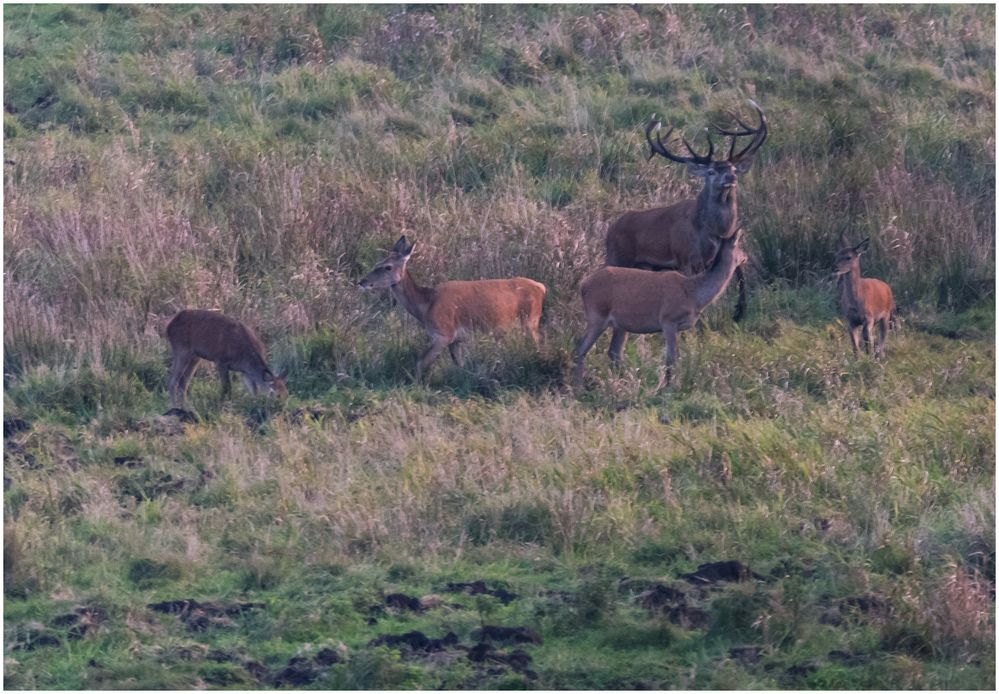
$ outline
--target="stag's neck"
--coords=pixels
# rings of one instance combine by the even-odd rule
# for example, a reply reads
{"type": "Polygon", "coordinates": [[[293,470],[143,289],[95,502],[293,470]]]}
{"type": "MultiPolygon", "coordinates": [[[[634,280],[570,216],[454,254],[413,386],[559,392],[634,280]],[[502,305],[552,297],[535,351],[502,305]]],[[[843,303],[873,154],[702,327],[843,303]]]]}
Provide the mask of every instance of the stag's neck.
{"type": "Polygon", "coordinates": [[[696,225],[698,229],[720,238],[728,238],[735,232],[738,220],[737,201],[737,189],[734,187],[723,189],[719,192],[713,192],[708,185],[702,190],[697,199],[696,225]]]}
{"type": "Polygon", "coordinates": [[[724,244],[713,267],[691,279],[694,281],[694,298],[699,312],[715,301],[725,290],[733,277],[737,266],[733,247],[729,244],[724,244]]]}
{"type": "Polygon", "coordinates": [[[407,269],[401,281],[391,287],[392,294],[397,298],[407,311],[423,324],[432,303],[434,293],[434,288],[418,286],[407,269]]]}

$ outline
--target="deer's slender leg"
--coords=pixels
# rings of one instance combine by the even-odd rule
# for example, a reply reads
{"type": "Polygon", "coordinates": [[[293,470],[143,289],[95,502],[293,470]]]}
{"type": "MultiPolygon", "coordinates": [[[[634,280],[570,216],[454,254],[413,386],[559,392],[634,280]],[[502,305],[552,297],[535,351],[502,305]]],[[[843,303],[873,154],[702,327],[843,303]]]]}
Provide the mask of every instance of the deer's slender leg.
{"type": "Polygon", "coordinates": [[[627,332],[619,328],[615,327],[613,330],[612,336],[608,352],[608,356],[611,362],[616,365],[619,364],[622,351],[627,339],[627,332]]]}
{"type": "Polygon", "coordinates": [[[745,279],[743,268],[741,265],[736,268],[734,276],[737,282],[738,290],[738,298],[733,316],[733,322],[740,322],[745,314],[747,301],[745,279]]]}
{"type": "Polygon", "coordinates": [[[422,382],[424,373],[427,369],[440,355],[443,351],[450,343],[451,339],[441,336],[435,336],[430,346],[418,360],[416,370],[416,378],[417,382],[422,382]]]}
{"type": "Polygon", "coordinates": [[[863,336],[865,352],[870,355],[872,351],[873,333],[873,324],[874,322],[872,318],[867,318],[863,326],[863,336]]]}
{"type": "Polygon", "coordinates": [[[670,383],[672,375],[672,368],[677,358],[677,340],[678,330],[675,324],[670,323],[663,326],[662,330],[662,334],[664,342],[665,382],[666,386],[670,383]]]}
{"type": "Polygon", "coordinates": [[[183,406],[178,397],[178,387],[184,370],[187,365],[187,360],[194,355],[187,352],[176,349],[173,351],[168,384],[168,391],[172,407],[177,408],[183,406]]]}
{"type": "Polygon", "coordinates": [[[879,321],[879,331],[876,352],[881,358],[885,358],[885,346],[888,327],[889,317],[886,316],[879,321]]]}
{"type": "Polygon", "coordinates": [[[852,326],[852,325],[847,328],[854,356],[857,357],[859,354],[859,338],[860,326],[852,326]]]}
{"type": "Polygon", "coordinates": [[[449,352],[455,364],[463,369],[464,366],[464,358],[462,342],[461,340],[456,340],[448,345],[449,352]]]}
{"type": "MultiPolygon", "coordinates": [[[[226,400],[230,398],[231,394],[231,380],[229,374],[229,367],[219,362],[217,365],[217,371],[221,386],[221,396],[222,400],[226,400]]],[[[252,387],[250,392],[253,392],[252,387]]]]}
{"type": "Polygon", "coordinates": [[[583,362],[586,355],[596,341],[605,330],[607,326],[606,322],[594,322],[587,325],[586,331],[579,341],[575,353],[575,359],[574,382],[577,389],[582,388],[583,370],[583,362]]]}
{"type": "Polygon", "coordinates": [[[540,332],[539,328],[541,313],[541,305],[537,305],[536,311],[532,311],[524,325],[527,331],[534,343],[535,347],[540,346],[540,332]]]}
{"type": "Polygon", "coordinates": [[[193,375],[200,363],[200,359],[190,352],[187,361],[183,363],[179,372],[175,390],[177,398],[177,402],[176,407],[183,408],[190,379],[193,375]]]}

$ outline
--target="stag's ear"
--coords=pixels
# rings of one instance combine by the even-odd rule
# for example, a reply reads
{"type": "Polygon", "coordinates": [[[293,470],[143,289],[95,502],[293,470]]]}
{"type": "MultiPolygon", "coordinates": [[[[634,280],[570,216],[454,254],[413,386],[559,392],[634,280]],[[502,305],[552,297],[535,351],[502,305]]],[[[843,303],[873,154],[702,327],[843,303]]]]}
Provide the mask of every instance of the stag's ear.
{"type": "Polygon", "coordinates": [[[753,162],[753,157],[749,156],[741,160],[735,165],[736,171],[739,174],[743,174],[747,172],[751,169],[753,162]]]}
{"type": "Polygon", "coordinates": [[[853,250],[859,255],[863,253],[868,250],[870,241],[869,236],[855,246],[853,250]]]}

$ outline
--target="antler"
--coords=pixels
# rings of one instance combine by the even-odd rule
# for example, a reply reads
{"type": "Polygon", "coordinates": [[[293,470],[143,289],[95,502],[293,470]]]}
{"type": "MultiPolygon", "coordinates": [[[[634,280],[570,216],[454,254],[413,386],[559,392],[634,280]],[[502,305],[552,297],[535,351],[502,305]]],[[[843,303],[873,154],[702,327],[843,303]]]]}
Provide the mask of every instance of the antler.
{"type": "Polygon", "coordinates": [[[746,158],[753,156],[767,138],[768,130],[766,119],[763,111],[757,103],[750,99],[749,103],[756,109],[760,119],[760,124],[755,128],[746,124],[734,114],[729,114],[743,130],[726,130],[714,125],[717,133],[731,137],[732,141],[727,159],[730,163],[735,164],[746,158]],[[747,146],[739,152],[735,154],[736,139],[745,136],[754,136],[747,146]]]}
{"type": "MultiPolygon", "coordinates": [[[[711,163],[714,149],[714,145],[708,133],[708,152],[704,155],[698,155],[686,139],[681,136],[681,140],[691,156],[687,157],[681,156],[671,153],[663,142],[660,136],[661,121],[655,120],[653,115],[653,120],[650,120],[645,129],[645,134],[650,147],[649,160],[656,154],[678,163],[706,165],[711,163]],[[653,141],[651,134],[655,129],[657,138],[653,141]]],[[[671,126],[666,135],[667,141],[675,128],[671,126]]]]}

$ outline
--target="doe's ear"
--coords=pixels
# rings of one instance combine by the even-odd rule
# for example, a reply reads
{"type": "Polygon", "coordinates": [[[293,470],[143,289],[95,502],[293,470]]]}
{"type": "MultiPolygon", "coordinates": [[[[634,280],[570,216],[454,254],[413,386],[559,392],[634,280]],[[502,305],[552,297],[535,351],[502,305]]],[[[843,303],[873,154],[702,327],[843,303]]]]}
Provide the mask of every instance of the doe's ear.
{"type": "Polygon", "coordinates": [[[406,254],[407,240],[404,234],[403,236],[402,234],[391,250],[402,255],[406,254]]]}
{"type": "Polygon", "coordinates": [[[854,250],[858,255],[864,253],[869,247],[870,241],[870,237],[866,238],[854,247],[854,250]]]}
{"type": "Polygon", "coordinates": [[[400,253],[403,257],[408,259],[412,254],[415,248],[416,244],[414,241],[407,249],[400,253]]]}
{"type": "Polygon", "coordinates": [[[285,367],[281,373],[276,377],[276,380],[280,380],[282,381],[286,380],[289,373],[289,368],[285,367]]]}

